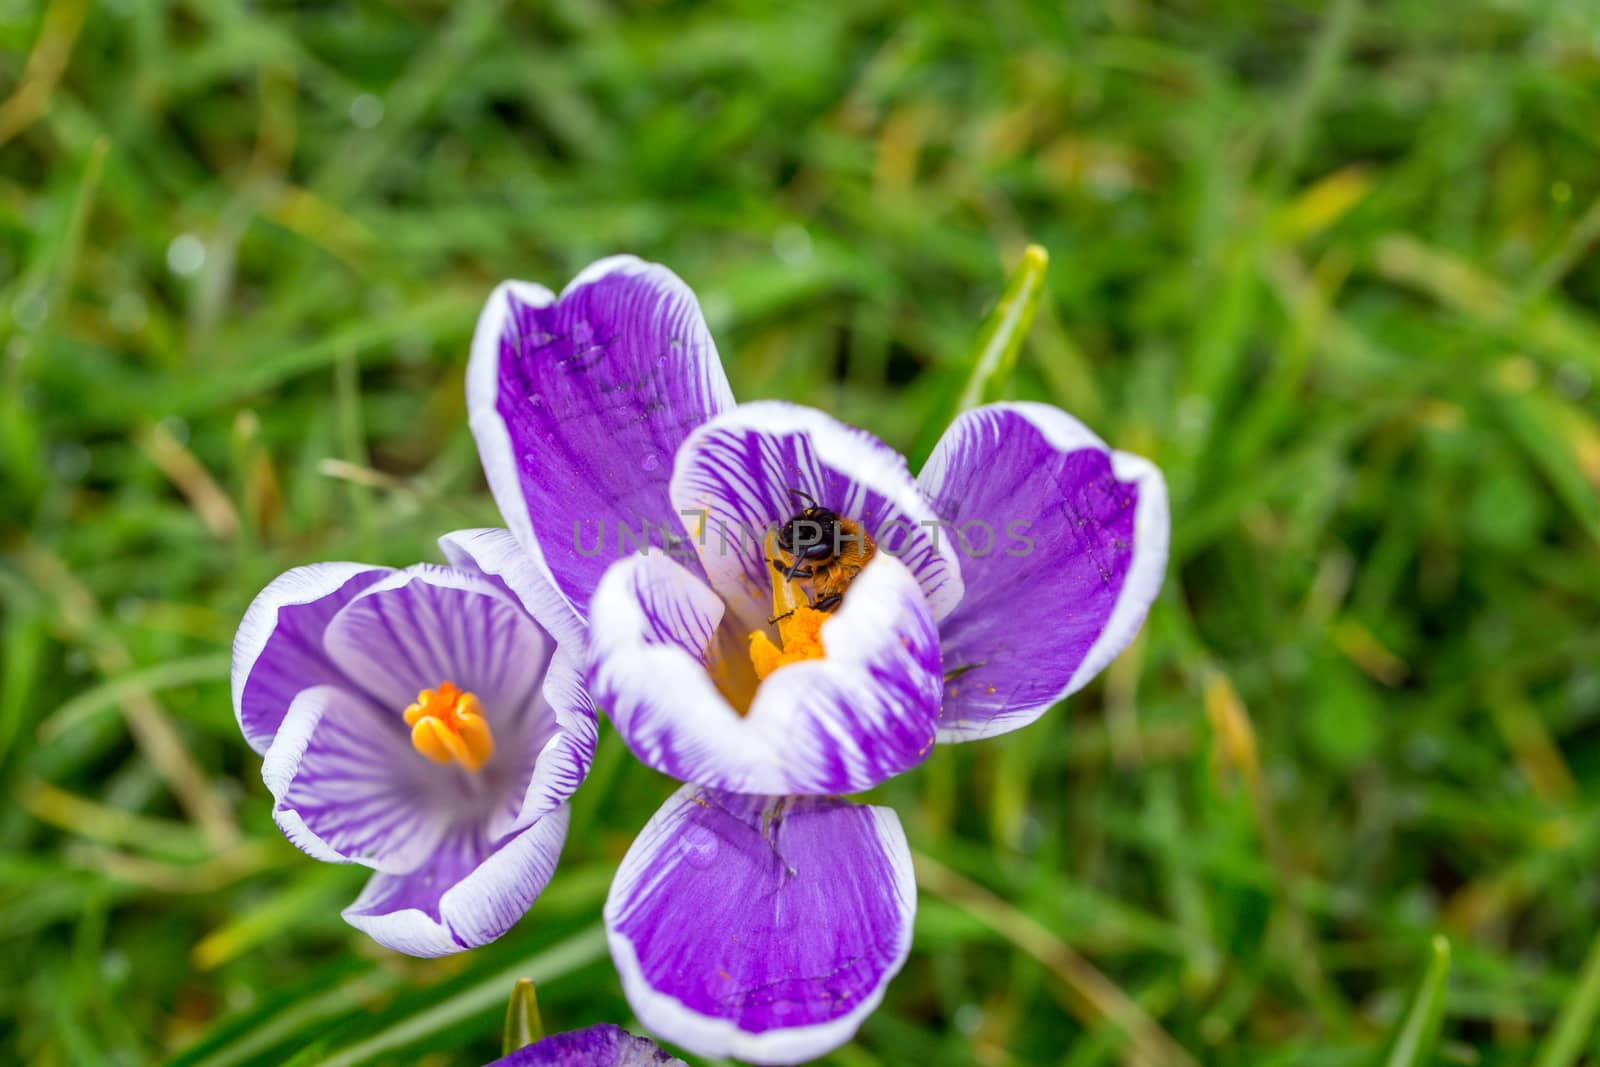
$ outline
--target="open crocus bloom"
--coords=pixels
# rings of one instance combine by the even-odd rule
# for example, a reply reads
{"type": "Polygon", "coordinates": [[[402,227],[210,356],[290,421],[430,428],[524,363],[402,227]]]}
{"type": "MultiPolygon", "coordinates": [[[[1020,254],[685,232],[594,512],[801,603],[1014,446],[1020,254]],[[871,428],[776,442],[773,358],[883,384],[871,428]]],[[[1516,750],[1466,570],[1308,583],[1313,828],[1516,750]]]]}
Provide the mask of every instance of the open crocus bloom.
{"type": "Polygon", "coordinates": [[[493,1062],[485,1067],[686,1067],[683,1061],[671,1056],[647,1039],[634,1036],[611,1024],[600,1024],[586,1029],[551,1035],[493,1062]]]}
{"type": "Polygon", "coordinates": [[[468,406],[487,477],[511,533],[480,533],[469,548],[478,567],[501,576],[553,634],[587,642],[589,689],[641,761],[688,784],[652,820],[623,863],[605,910],[613,955],[632,1007],[649,1028],[698,1053],[786,1064],[813,1057],[847,1040],[906,958],[914,900],[908,851],[894,813],[837,800],[920,764],[935,742],[977,739],[1024,726],[1083,685],[1133,639],[1162,581],[1169,529],[1163,480],[1148,461],[1112,450],[1064,412],[1041,404],[992,404],[957,418],[916,480],[902,457],[873,437],[816,411],[774,401],[736,406],[693,293],[666,268],[619,256],[592,264],[559,296],[527,282],[501,285],[479,319],[468,376],[468,406]],[[802,510],[835,538],[833,550],[813,552],[790,536],[802,510]]]}
{"type": "MultiPolygon", "coordinates": [[[[568,798],[585,777],[594,752],[596,719],[576,668],[497,577],[472,570],[421,565],[401,571],[348,563],[325,563],[290,570],[265,588],[246,613],[234,642],[232,675],[235,712],[247,742],[264,757],[263,778],[275,800],[274,819],[292,842],[318,860],[366,865],[376,872],[343,917],[383,945],[414,956],[439,956],[495,940],[525,913],[551,876],[565,838],[568,798]]],[[[452,535],[441,541],[448,554],[458,554],[452,535]]]]}

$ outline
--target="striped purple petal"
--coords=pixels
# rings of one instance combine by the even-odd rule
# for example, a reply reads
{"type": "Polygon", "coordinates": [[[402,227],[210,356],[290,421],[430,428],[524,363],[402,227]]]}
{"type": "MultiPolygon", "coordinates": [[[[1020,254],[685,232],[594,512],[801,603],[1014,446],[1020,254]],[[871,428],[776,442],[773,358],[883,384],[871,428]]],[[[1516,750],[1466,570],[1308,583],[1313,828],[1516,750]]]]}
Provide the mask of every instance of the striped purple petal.
{"type": "MultiPolygon", "coordinates": [[[[540,720],[553,716],[555,731],[541,747],[519,804],[512,810],[510,819],[491,823],[490,834],[496,837],[524,827],[566,801],[588,775],[598,738],[598,711],[583,682],[583,627],[569,612],[557,624],[568,627],[568,637],[560,639],[544,673],[541,692],[544,707],[537,712],[540,720]]],[[[537,605],[552,608],[555,594],[532,567],[512,536],[505,530],[460,530],[439,538],[444,553],[458,569],[473,571],[538,618],[537,605]]],[[[538,734],[530,743],[536,744],[545,734],[538,734]]]]}
{"type": "Polygon", "coordinates": [[[1134,639],[1159,589],[1165,568],[1169,530],[1165,484],[1157,468],[1140,457],[1110,450],[1098,437],[1062,411],[1039,403],[989,405],[964,414],[944,434],[918,482],[961,546],[966,595],[959,608],[940,625],[946,678],[940,739],[954,741],[993,736],[1031,723],[1054,703],[1081,688],[1134,639]]]}
{"type": "Polygon", "coordinates": [[[633,752],[649,766],[681,780],[739,792],[783,794],[829,794],[862,791],[923,761],[934,744],[939,705],[940,667],[936,628],[916,580],[899,560],[885,555],[867,566],[821,631],[825,657],[780,667],[756,688],[742,716],[724,693],[753,683],[745,631],[723,620],[723,603],[699,578],[665,556],[635,556],[612,565],[593,601],[588,686],[633,752]]]}
{"type": "Polygon", "coordinates": [[[256,597],[244,615],[235,636],[232,658],[232,690],[235,714],[247,742],[259,754],[265,754],[293,699],[301,690],[316,685],[341,683],[344,678],[322,649],[322,635],[333,615],[361,591],[393,571],[361,564],[337,562],[295,568],[278,577],[256,597]]]}
{"type": "Polygon", "coordinates": [[[563,594],[554,586],[507,529],[468,529],[455,531],[438,538],[440,547],[450,565],[463,570],[475,571],[502,585],[558,644],[581,645],[585,637],[584,624],[573,611],[563,594]]]}
{"type": "Polygon", "coordinates": [[[421,691],[448,679],[475,692],[491,715],[498,709],[521,709],[532,700],[555,645],[504,587],[480,575],[457,569],[424,564],[391,574],[360,592],[330,621],[322,640],[329,656],[345,675],[398,715],[421,691]]]}
{"type": "Polygon", "coordinates": [[[909,952],[916,901],[910,855],[898,819],[890,809],[855,805],[837,798],[751,797],[685,785],[655,814],[628,852],[616,875],[604,912],[611,951],[630,1005],[648,1030],[703,1057],[725,1056],[762,1064],[794,1064],[817,1057],[845,1043],[876,1006],[909,952]]]}
{"type": "Polygon", "coordinates": [[[494,1062],[486,1067],[687,1067],[684,1061],[674,1058],[647,1039],[634,1036],[612,1024],[600,1024],[587,1029],[552,1035],[494,1062]]]}
{"type": "Polygon", "coordinates": [[[547,669],[542,688],[542,700],[555,720],[556,730],[539,750],[521,796],[509,821],[502,818],[490,823],[487,831],[494,837],[525,828],[566,802],[586,778],[592,763],[598,739],[598,716],[594,702],[583,683],[580,652],[558,648],[547,669]]]}
{"type": "Polygon", "coordinates": [[[690,430],[734,402],[718,356],[692,291],[668,269],[626,255],[598,261],[583,271],[556,299],[547,289],[519,282],[503,283],[490,298],[475,331],[467,383],[470,420],[490,487],[509,526],[536,565],[579,618],[585,618],[590,597],[614,551],[590,551],[597,537],[611,545],[623,526],[660,545],[664,530],[682,530],[666,487],[675,453],[690,430]]]}
{"type": "Polygon", "coordinates": [[[674,463],[671,491],[674,508],[685,515],[701,562],[713,587],[725,598],[732,613],[751,624],[770,613],[770,571],[765,554],[764,531],[786,523],[805,506],[796,490],[863,526],[884,553],[896,555],[915,576],[937,621],[952,611],[962,598],[962,579],[956,555],[937,529],[938,519],[919,492],[903,458],[874,437],[815,410],[780,402],[743,404],[708,421],[687,438],[674,463]]]}
{"type": "Polygon", "coordinates": [[[374,874],[357,900],[342,913],[345,920],[385,946],[413,956],[434,957],[480,946],[500,937],[526,913],[554,873],[566,833],[570,809],[563,805],[506,839],[488,840],[476,827],[458,827],[441,840],[426,865],[408,874],[374,874]]]}
{"type": "Polygon", "coordinates": [[[352,862],[391,872],[413,871],[427,864],[458,811],[445,770],[430,764],[413,751],[400,715],[374,705],[365,695],[326,684],[303,690],[294,700],[263,761],[262,777],[275,800],[273,816],[289,840],[313,857],[330,862],[352,862]]]}

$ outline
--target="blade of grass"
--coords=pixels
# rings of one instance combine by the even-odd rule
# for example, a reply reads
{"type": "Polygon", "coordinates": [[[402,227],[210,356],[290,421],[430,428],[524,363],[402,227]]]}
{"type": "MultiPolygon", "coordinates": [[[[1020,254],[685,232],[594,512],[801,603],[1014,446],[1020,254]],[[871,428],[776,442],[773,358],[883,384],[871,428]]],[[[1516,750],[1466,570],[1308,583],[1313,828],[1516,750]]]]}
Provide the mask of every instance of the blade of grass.
{"type": "Polygon", "coordinates": [[[981,326],[973,345],[970,370],[950,409],[949,418],[929,421],[924,424],[911,458],[918,465],[929,454],[950,420],[964,411],[1002,398],[1015,368],[1021,347],[1031,327],[1043,296],[1049,256],[1041,245],[1031,244],[1025,248],[1021,261],[1013,271],[1000,298],[981,326]]]}
{"type": "Polygon", "coordinates": [[[54,0],[46,10],[34,49],[30,54],[17,87],[0,106],[0,146],[5,144],[44,114],[61,76],[65,70],[89,6],[86,0],[54,0]]]}
{"type": "Polygon", "coordinates": [[[1382,1067],[1420,1067],[1432,1063],[1445,1011],[1446,987],[1450,969],[1451,950],[1449,941],[1443,935],[1435,935],[1430,944],[1428,961],[1404,1012],[1400,1016],[1385,1045],[1385,1051],[1378,1062],[1382,1067]]]}
{"type": "Polygon", "coordinates": [[[209,654],[172,660],[150,667],[124,672],[112,679],[86,689],[61,705],[37,726],[40,741],[49,742],[114,708],[118,704],[136,695],[148,696],[165,689],[228,680],[230,661],[229,655],[209,654]]]}
{"type": "Polygon", "coordinates": [[[972,370],[957,400],[957,413],[1001,398],[1014,370],[1021,347],[1031,327],[1044,291],[1044,282],[1048,266],[1048,252],[1041,246],[1034,244],[1026,247],[1021,261],[1013,272],[999,301],[980,329],[976,343],[972,370]]]}
{"type": "Polygon", "coordinates": [[[1592,943],[1574,989],[1564,1003],[1555,1024],[1540,1051],[1534,1067],[1574,1067],[1587,1045],[1590,1051],[1600,1052],[1600,1045],[1595,1044],[1597,1019],[1600,1015],[1600,934],[1592,943]]]}
{"type": "MultiPolygon", "coordinates": [[[[225,851],[240,842],[240,834],[227,801],[216,791],[187,748],[182,737],[164,710],[146,694],[132,693],[119,700],[129,731],[214,848],[225,851]]],[[[89,591],[60,560],[33,542],[24,544],[21,556],[24,571],[58,608],[60,626],[86,647],[97,666],[108,678],[119,676],[133,666],[131,653],[101,624],[98,605],[89,591]]]]}
{"type": "Polygon", "coordinates": [[[517,979],[508,1002],[502,1037],[502,1053],[507,1056],[516,1050],[538,1042],[545,1035],[538,1005],[535,982],[526,977],[517,979]]]}

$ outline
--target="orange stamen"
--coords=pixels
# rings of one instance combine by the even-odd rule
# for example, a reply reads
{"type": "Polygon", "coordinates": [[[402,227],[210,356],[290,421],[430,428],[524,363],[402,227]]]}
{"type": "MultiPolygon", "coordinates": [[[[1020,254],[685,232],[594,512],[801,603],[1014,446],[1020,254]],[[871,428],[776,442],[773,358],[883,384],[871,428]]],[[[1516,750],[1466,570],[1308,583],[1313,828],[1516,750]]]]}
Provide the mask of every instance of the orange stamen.
{"type": "Polygon", "coordinates": [[[763,680],[780,667],[793,663],[823,658],[825,654],[820,631],[830,614],[813,609],[798,580],[786,580],[777,567],[772,567],[772,560],[787,565],[775,552],[775,535],[769,532],[766,544],[766,556],[771,572],[773,614],[780,641],[775,644],[764,630],[753,630],[749,636],[749,649],[752,665],[758,679],[763,680]]]}
{"type": "Polygon", "coordinates": [[[488,722],[483,718],[481,707],[474,693],[461,691],[451,681],[442,681],[436,689],[421,690],[415,702],[404,710],[404,720],[412,729],[411,739],[416,750],[429,759],[442,764],[458,763],[475,773],[493,756],[494,742],[488,722]]]}

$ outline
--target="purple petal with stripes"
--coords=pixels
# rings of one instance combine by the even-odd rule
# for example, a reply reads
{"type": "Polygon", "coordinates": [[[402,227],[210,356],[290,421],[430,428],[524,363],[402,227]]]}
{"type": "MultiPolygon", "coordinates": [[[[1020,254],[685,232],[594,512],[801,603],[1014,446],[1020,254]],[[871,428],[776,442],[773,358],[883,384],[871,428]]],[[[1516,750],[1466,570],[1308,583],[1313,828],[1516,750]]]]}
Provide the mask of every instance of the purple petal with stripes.
{"type": "Polygon", "coordinates": [[[427,863],[458,810],[442,771],[414,752],[400,716],[374,706],[365,696],[333,686],[318,686],[302,691],[294,700],[263,762],[263,778],[275,800],[274,817],[288,839],[310,855],[331,862],[356,862],[384,871],[407,872],[427,863]]]}
{"type": "Polygon", "coordinates": [[[600,1024],[587,1029],[552,1035],[494,1062],[486,1067],[688,1067],[683,1061],[671,1056],[647,1039],[634,1036],[612,1024],[600,1024]]]}
{"type": "Polygon", "coordinates": [[[834,794],[864,790],[923,761],[934,744],[939,708],[940,664],[936,629],[917,581],[900,561],[887,555],[870,562],[820,632],[826,657],[781,667],[761,683],[743,716],[713,681],[750,673],[744,631],[732,623],[721,627],[723,603],[696,576],[664,556],[636,556],[613,565],[594,597],[588,686],[631,749],[646,764],[678,779],[738,792],[784,794],[834,794]]]}
{"type": "Polygon", "coordinates": [[[909,951],[916,902],[911,859],[898,819],[890,809],[855,805],[837,798],[751,797],[685,785],[655,814],[627,853],[616,875],[604,912],[611,952],[631,1007],[648,1030],[701,1056],[723,1056],[764,1064],[794,1064],[817,1057],[845,1043],[876,1006],[909,951]]]}
{"type": "Polygon", "coordinates": [[[486,840],[478,827],[460,826],[447,833],[425,865],[407,874],[374,874],[357,900],[342,913],[345,920],[388,948],[418,957],[440,956],[487,944],[502,935],[524,915],[552,876],[565,838],[569,812],[563,805],[510,837],[497,841],[486,840]]]}
{"type": "Polygon", "coordinates": [[[497,736],[502,724],[497,720],[529,705],[555,645],[500,583],[466,571],[423,564],[393,574],[363,591],[332,620],[323,638],[329,656],[349,678],[398,715],[421,691],[447,680],[476,693],[497,736]]]}
{"type": "MultiPolygon", "coordinates": [[[[521,798],[489,825],[491,837],[499,837],[524,827],[566,801],[586,777],[593,758],[598,736],[598,711],[583,684],[582,652],[585,628],[569,612],[564,624],[570,626],[569,637],[559,641],[543,678],[540,703],[526,714],[543,723],[554,723],[553,737],[547,729],[528,732],[529,763],[533,768],[523,786],[521,798]]],[[[553,592],[530,566],[525,555],[507,530],[460,530],[440,538],[440,545],[457,569],[474,571],[536,616],[533,601],[550,607],[553,592]]],[[[515,648],[507,647],[508,654],[519,654],[515,648]]]]}
{"type": "Polygon", "coordinates": [[[526,827],[566,802],[583,782],[592,764],[598,737],[598,720],[595,705],[582,681],[581,653],[558,647],[543,681],[541,715],[553,715],[556,730],[537,752],[532,772],[528,777],[509,821],[499,818],[489,824],[488,831],[494,838],[526,827]]]}
{"type": "Polygon", "coordinates": [[[563,595],[549,580],[507,529],[469,529],[455,531],[439,538],[439,544],[448,562],[455,568],[475,571],[500,583],[559,644],[581,645],[585,637],[585,627],[563,595]]]}
{"type": "Polygon", "coordinates": [[[467,383],[470,420],[490,486],[508,525],[537,567],[561,593],[576,616],[586,618],[589,598],[615,552],[620,530],[649,526],[652,543],[663,544],[663,530],[682,531],[666,487],[675,453],[692,428],[734,403],[719,358],[692,291],[668,269],[626,255],[592,263],[556,298],[540,287],[515,282],[503,284],[490,298],[475,331],[467,383]]]}
{"type": "Polygon", "coordinates": [[[779,402],[743,404],[710,420],[689,436],[674,463],[671,491],[674,508],[684,515],[707,576],[735,616],[753,626],[770,613],[770,571],[765,555],[764,531],[785,523],[806,505],[791,489],[807,494],[822,506],[861,523],[883,552],[898,556],[918,581],[936,621],[951,612],[962,598],[962,578],[956,554],[937,529],[937,518],[918,491],[903,458],[874,437],[815,410],[779,402]]]}
{"type": "Polygon", "coordinates": [[[290,570],[269,584],[253,601],[236,631],[232,659],[232,688],[235,714],[248,745],[264,756],[292,701],[302,689],[317,685],[343,683],[342,675],[326,656],[322,644],[322,635],[333,615],[361,591],[393,571],[343,562],[315,564],[290,570]]]}
{"type": "MultiPolygon", "coordinates": [[[[536,758],[558,735],[558,725],[538,688],[555,645],[498,580],[462,570],[420,564],[372,585],[352,601],[331,621],[323,641],[333,661],[401,725],[403,711],[421,691],[447,681],[475,694],[495,737],[495,756],[476,774],[451,765],[437,768],[437,775],[449,780],[446,791],[501,832],[525,823],[533,812],[525,812],[536,775],[536,758]]],[[[547,768],[563,763],[576,772],[571,760],[553,756],[547,768]]],[[[424,759],[412,752],[412,762],[424,759]]]]}
{"type": "Polygon", "coordinates": [[[1040,403],[993,404],[964,414],[946,431],[921,475],[920,486],[942,518],[951,524],[961,549],[966,595],[959,608],[940,625],[946,680],[940,740],[970,740],[999,734],[1031,723],[1057,701],[1081,688],[1132,641],[1161,585],[1167,554],[1169,522],[1165,484],[1157,468],[1142,458],[1113,450],[1066,413],[1040,403]]]}

